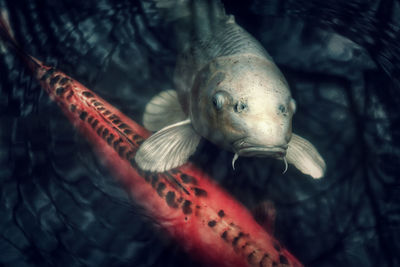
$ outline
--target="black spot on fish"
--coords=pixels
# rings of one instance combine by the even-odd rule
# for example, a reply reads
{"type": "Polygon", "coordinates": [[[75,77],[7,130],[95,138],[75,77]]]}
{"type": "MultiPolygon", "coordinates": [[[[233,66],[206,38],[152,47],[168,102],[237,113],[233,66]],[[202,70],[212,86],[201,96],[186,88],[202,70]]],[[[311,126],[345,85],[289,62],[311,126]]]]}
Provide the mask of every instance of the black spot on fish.
{"type": "Polygon", "coordinates": [[[122,157],[123,157],[123,155],[126,149],[126,146],[120,146],[118,150],[118,154],[122,157]]]}
{"type": "Polygon", "coordinates": [[[177,208],[177,204],[175,202],[175,193],[173,191],[169,191],[166,196],[166,201],[168,205],[169,206],[173,208],[177,208]]]}
{"type": "Polygon", "coordinates": [[[251,244],[247,242],[242,246],[243,251],[248,245],[249,245],[251,244]]]}
{"type": "Polygon", "coordinates": [[[151,184],[153,188],[155,188],[157,183],[159,179],[158,175],[154,174],[151,176],[151,184]]]}
{"type": "Polygon", "coordinates": [[[88,113],[84,111],[83,110],[79,116],[80,119],[84,121],[86,118],[88,114],[88,113]]]}
{"type": "Polygon", "coordinates": [[[272,266],[274,267],[278,266],[278,263],[274,261],[273,260],[272,266]]]}
{"type": "Polygon", "coordinates": [[[91,123],[92,128],[95,128],[97,126],[98,122],[98,121],[96,118],[92,124],[91,123]]]}
{"type": "Polygon", "coordinates": [[[77,105],[71,104],[70,106],[70,110],[73,112],[75,112],[77,107],[75,106],[77,105]]]}
{"type": "Polygon", "coordinates": [[[61,76],[57,75],[51,79],[50,82],[50,86],[53,86],[59,81],[60,77],[61,76]]]}
{"type": "Polygon", "coordinates": [[[109,131],[106,127],[106,130],[105,128],[102,135],[103,139],[106,138],[109,133],[109,131]]]}
{"type": "Polygon", "coordinates": [[[279,244],[275,243],[273,245],[275,249],[279,252],[281,249],[279,244]]]}
{"type": "Polygon", "coordinates": [[[91,93],[92,92],[86,91],[82,93],[83,95],[84,96],[88,98],[91,98],[95,96],[91,93]]]}
{"type": "Polygon", "coordinates": [[[103,130],[104,126],[102,125],[98,128],[97,133],[99,136],[100,136],[103,130]]]}
{"type": "Polygon", "coordinates": [[[116,149],[123,140],[120,138],[119,139],[115,141],[113,145],[115,149],[116,149]]]}
{"type": "Polygon", "coordinates": [[[129,126],[124,123],[120,124],[118,127],[121,129],[129,128],[129,126]]]}
{"type": "Polygon", "coordinates": [[[240,238],[243,237],[244,234],[241,232],[240,231],[239,235],[234,238],[232,242],[232,245],[236,246],[240,238]]]}
{"type": "Polygon", "coordinates": [[[111,145],[112,142],[114,138],[114,135],[112,134],[110,134],[107,139],[108,140],[106,140],[109,145],[111,145]]]}
{"type": "Polygon", "coordinates": [[[93,117],[91,116],[89,116],[88,120],[87,120],[89,124],[91,124],[93,120],[93,117]]]}
{"type": "Polygon", "coordinates": [[[42,82],[43,81],[49,78],[55,71],[55,70],[54,68],[50,68],[50,69],[45,72],[45,73],[41,78],[42,82]]]}
{"type": "Polygon", "coordinates": [[[98,106],[102,105],[102,103],[97,101],[96,101],[92,104],[97,107],[98,106]]]}
{"type": "Polygon", "coordinates": [[[73,90],[70,90],[68,96],[66,97],[68,101],[74,94],[73,90]]]}
{"type": "Polygon", "coordinates": [[[248,256],[247,259],[249,263],[252,263],[254,260],[254,255],[256,251],[252,251],[248,256]]]}
{"type": "Polygon", "coordinates": [[[124,132],[126,134],[131,134],[132,132],[133,131],[129,129],[125,129],[124,132]]]}
{"type": "Polygon", "coordinates": [[[130,160],[131,156],[135,153],[131,150],[127,152],[125,156],[126,159],[129,160],[130,160]]]}
{"type": "Polygon", "coordinates": [[[223,216],[224,218],[225,214],[223,210],[221,210],[218,212],[218,216],[222,218],[223,216]]]}
{"type": "Polygon", "coordinates": [[[196,188],[193,188],[194,191],[196,196],[201,197],[205,197],[209,194],[206,193],[208,192],[200,188],[194,187],[196,188]]]}
{"type": "Polygon", "coordinates": [[[110,114],[112,113],[108,110],[106,110],[102,113],[106,116],[110,114]]]}
{"type": "Polygon", "coordinates": [[[157,187],[157,192],[160,197],[163,197],[163,189],[164,191],[166,187],[165,183],[161,182],[160,182],[157,187]]]}
{"type": "Polygon", "coordinates": [[[112,121],[114,124],[118,124],[122,122],[118,119],[116,119],[112,121]]]}
{"type": "Polygon", "coordinates": [[[119,117],[117,115],[113,114],[108,118],[111,120],[119,119],[119,117]]]}
{"type": "MultiPolygon", "coordinates": [[[[150,182],[150,174],[147,172],[142,172],[141,176],[143,176],[147,182],[150,182]]],[[[140,168],[139,170],[141,170],[140,168]]]]}
{"type": "Polygon", "coordinates": [[[137,169],[137,164],[136,163],[135,159],[133,158],[132,157],[129,161],[131,166],[136,169],[138,170],[136,171],[138,172],[141,177],[142,175],[142,171],[139,169],[137,169]]]}
{"type": "Polygon", "coordinates": [[[279,260],[281,264],[289,264],[289,262],[285,256],[284,255],[280,255],[279,260]]]}
{"type": "Polygon", "coordinates": [[[227,231],[224,231],[221,236],[222,238],[226,240],[227,238],[227,231]]]}
{"type": "Polygon", "coordinates": [[[98,107],[97,110],[100,111],[105,110],[105,108],[101,106],[102,107],[98,107]]]}
{"type": "Polygon", "coordinates": [[[65,77],[61,79],[59,83],[61,85],[65,85],[69,80],[69,79],[65,77]]]}
{"type": "Polygon", "coordinates": [[[136,144],[140,146],[144,141],[145,140],[138,140],[140,141],[136,141],[136,144]]]}
{"type": "Polygon", "coordinates": [[[57,96],[61,96],[63,93],[64,95],[64,93],[66,89],[63,87],[58,87],[55,91],[55,92],[57,96]]]}
{"type": "Polygon", "coordinates": [[[263,256],[263,257],[260,262],[260,266],[261,266],[264,260],[269,258],[269,254],[267,253],[266,252],[263,256]]]}
{"type": "Polygon", "coordinates": [[[212,220],[208,222],[208,226],[210,227],[214,227],[215,226],[217,222],[214,220],[212,220]]]}
{"type": "Polygon", "coordinates": [[[193,184],[197,184],[197,180],[193,177],[186,174],[181,174],[180,176],[183,182],[184,183],[188,184],[189,183],[193,184]]]}
{"type": "Polygon", "coordinates": [[[134,140],[140,139],[141,137],[141,136],[136,134],[131,138],[134,140]]]}
{"type": "Polygon", "coordinates": [[[143,142],[144,139],[139,136],[139,138],[136,138],[134,137],[139,135],[135,135],[132,139],[132,141],[139,145],[140,145],[139,142],[143,142]]]}
{"type": "Polygon", "coordinates": [[[184,214],[191,214],[192,212],[192,207],[191,209],[192,202],[188,200],[185,200],[182,206],[182,210],[184,214]]]}

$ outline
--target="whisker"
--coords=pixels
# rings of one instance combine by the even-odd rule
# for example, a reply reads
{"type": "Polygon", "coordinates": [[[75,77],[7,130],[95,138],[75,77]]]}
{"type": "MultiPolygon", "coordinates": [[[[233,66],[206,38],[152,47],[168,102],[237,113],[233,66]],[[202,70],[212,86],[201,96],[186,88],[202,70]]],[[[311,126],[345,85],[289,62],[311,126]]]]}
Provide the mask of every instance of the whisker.
{"type": "Polygon", "coordinates": [[[232,166],[233,170],[235,170],[235,166],[234,165],[236,160],[237,160],[239,156],[236,152],[232,160],[232,166]]]}
{"type": "Polygon", "coordinates": [[[285,174],[288,168],[288,165],[286,157],[283,157],[284,162],[285,164],[285,168],[282,174],[285,174]]]}

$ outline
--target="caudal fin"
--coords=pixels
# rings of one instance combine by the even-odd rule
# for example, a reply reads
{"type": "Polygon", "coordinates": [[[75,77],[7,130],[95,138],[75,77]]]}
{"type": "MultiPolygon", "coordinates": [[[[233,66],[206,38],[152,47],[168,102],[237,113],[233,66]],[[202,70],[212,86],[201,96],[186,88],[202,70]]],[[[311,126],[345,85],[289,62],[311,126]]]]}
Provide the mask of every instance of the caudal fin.
{"type": "Polygon", "coordinates": [[[20,58],[26,63],[31,70],[34,70],[42,65],[40,61],[39,61],[27,54],[17,42],[14,37],[8,18],[8,13],[4,10],[0,10],[0,38],[3,44],[15,51],[20,58]]]}

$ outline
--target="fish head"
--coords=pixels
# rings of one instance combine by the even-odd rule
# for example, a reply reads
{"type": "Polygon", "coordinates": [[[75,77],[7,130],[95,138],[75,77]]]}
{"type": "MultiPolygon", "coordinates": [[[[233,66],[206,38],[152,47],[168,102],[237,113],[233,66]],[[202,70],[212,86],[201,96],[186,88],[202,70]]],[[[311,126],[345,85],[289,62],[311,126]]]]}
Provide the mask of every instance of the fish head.
{"type": "Polygon", "coordinates": [[[268,156],[280,158],[285,156],[287,147],[292,135],[292,117],[296,109],[296,105],[290,93],[286,80],[273,62],[264,58],[247,55],[227,57],[217,59],[202,70],[196,79],[192,91],[190,113],[195,130],[212,142],[236,153],[240,156],[256,156],[261,157],[268,156]]]}

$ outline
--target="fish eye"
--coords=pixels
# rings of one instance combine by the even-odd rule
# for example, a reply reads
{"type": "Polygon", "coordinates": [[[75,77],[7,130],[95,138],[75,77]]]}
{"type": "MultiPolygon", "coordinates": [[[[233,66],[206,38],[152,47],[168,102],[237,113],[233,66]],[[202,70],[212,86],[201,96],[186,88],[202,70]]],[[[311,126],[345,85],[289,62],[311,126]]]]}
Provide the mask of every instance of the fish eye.
{"type": "Polygon", "coordinates": [[[217,92],[213,97],[213,99],[212,99],[214,107],[218,110],[221,110],[223,107],[225,101],[225,97],[222,92],[217,92]]]}
{"type": "Polygon", "coordinates": [[[244,101],[239,101],[235,104],[234,108],[235,112],[240,113],[247,109],[248,108],[246,103],[242,102],[244,101]]]}

